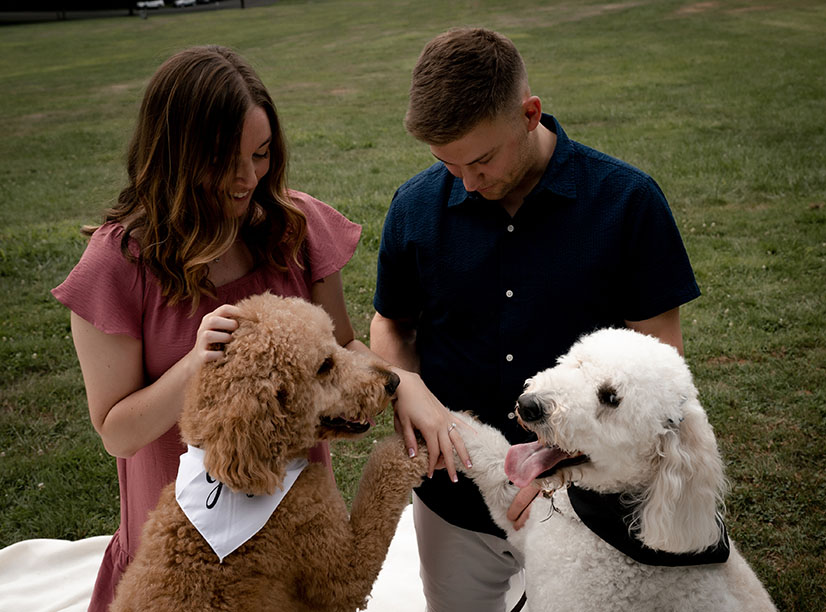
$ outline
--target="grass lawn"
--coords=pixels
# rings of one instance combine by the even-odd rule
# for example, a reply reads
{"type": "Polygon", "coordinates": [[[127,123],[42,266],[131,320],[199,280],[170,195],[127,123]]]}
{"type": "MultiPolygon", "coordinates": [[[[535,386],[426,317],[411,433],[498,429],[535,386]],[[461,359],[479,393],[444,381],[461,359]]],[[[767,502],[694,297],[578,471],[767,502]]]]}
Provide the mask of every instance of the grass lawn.
{"type": "MultiPolygon", "coordinates": [[[[485,25],[511,36],[526,58],[533,88],[572,138],[631,162],[655,176],[669,198],[704,296],[682,309],[687,356],[723,452],[733,489],[727,503],[730,532],[782,610],[825,610],[826,474],[826,300],[826,5],[818,0],[755,3],[733,0],[694,3],[669,0],[622,2],[513,2],[420,0],[355,2],[283,1],[267,7],[196,12],[160,10],[145,20],[129,16],[0,27],[0,546],[35,537],[75,539],[112,532],[118,523],[118,491],[114,460],[106,454],[88,420],[82,381],[70,337],[68,313],[48,292],[63,280],[85,247],[78,227],[95,221],[123,186],[125,150],[146,80],[167,56],[186,46],[213,42],[235,47],[255,65],[277,102],[291,148],[290,184],[329,203],[363,226],[363,239],[344,276],[350,313],[359,334],[366,342],[380,229],[395,187],[433,160],[425,147],[406,135],[402,125],[410,71],[425,41],[454,25],[485,25]]],[[[338,481],[349,498],[374,437],[334,446],[338,481]]],[[[387,414],[372,436],[393,430],[387,414]]]]}

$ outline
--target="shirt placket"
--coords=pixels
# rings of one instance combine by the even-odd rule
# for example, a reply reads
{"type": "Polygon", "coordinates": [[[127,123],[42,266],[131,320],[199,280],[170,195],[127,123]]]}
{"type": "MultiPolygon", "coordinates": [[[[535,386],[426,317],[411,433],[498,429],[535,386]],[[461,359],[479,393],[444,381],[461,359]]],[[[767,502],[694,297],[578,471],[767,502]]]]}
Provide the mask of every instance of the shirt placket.
{"type": "Polygon", "coordinates": [[[516,262],[516,250],[518,246],[518,225],[512,218],[508,218],[504,224],[500,253],[499,288],[501,299],[500,337],[499,341],[501,365],[500,390],[501,395],[507,386],[506,382],[511,376],[511,371],[519,357],[518,348],[515,344],[512,323],[518,315],[516,298],[520,289],[517,285],[517,276],[514,269],[516,262]]]}

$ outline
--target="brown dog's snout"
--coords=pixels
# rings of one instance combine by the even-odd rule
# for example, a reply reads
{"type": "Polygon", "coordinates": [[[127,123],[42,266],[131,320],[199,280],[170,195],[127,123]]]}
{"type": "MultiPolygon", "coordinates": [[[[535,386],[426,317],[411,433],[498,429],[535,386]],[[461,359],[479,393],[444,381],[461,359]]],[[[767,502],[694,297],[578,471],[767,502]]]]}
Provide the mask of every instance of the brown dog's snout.
{"type": "Polygon", "coordinates": [[[387,379],[385,385],[385,390],[389,396],[393,396],[395,393],[400,383],[400,379],[398,375],[391,371],[387,371],[387,379]]]}

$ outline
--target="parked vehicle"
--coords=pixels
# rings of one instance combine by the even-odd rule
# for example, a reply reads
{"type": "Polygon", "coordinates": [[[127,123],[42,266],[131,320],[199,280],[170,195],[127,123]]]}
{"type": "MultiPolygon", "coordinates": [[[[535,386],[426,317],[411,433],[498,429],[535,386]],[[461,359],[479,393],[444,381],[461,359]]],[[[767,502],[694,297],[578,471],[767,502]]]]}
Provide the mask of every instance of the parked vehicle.
{"type": "Polygon", "coordinates": [[[156,9],[163,8],[165,5],[164,0],[141,0],[136,3],[137,8],[142,9],[156,9]]]}

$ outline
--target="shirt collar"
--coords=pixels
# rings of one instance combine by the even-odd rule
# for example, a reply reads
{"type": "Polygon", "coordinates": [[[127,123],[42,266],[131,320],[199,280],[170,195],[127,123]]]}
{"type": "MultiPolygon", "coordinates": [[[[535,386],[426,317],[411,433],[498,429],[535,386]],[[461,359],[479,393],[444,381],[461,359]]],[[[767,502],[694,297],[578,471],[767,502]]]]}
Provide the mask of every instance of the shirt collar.
{"type": "MultiPolygon", "coordinates": [[[[557,120],[551,115],[543,113],[541,121],[544,126],[556,134],[557,140],[551,159],[543,175],[528,197],[545,190],[568,199],[576,199],[576,188],[573,171],[569,163],[571,157],[573,145],[557,120]]],[[[470,193],[466,191],[461,180],[453,177],[451,191],[447,203],[448,207],[456,206],[466,201],[484,201],[482,197],[475,193],[470,193]]]]}
{"type": "Polygon", "coordinates": [[[572,158],[573,144],[555,117],[543,113],[542,124],[556,134],[557,140],[551,159],[542,177],[532,193],[536,193],[543,189],[568,199],[576,199],[576,187],[574,174],[572,166],[569,162],[572,158]]]}

